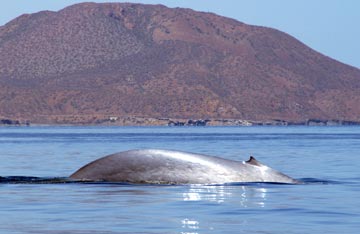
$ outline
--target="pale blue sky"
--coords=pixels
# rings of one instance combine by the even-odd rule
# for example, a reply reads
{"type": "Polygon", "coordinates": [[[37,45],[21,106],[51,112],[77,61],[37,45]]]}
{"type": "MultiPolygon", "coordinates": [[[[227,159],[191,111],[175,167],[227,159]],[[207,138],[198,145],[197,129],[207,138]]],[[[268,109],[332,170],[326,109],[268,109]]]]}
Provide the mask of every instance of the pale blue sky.
{"type": "MultiPolygon", "coordinates": [[[[211,12],[236,19],[242,22],[255,25],[267,26],[281,30],[295,37],[312,48],[328,56],[347,64],[360,68],[360,0],[129,0],[126,2],[135,2],[153,4],[161,4],[171,7],[182,7],[189,8],[200,11],[211,12]]],[[[59,10],[65,7],[77,3],[84,2],[79,0],[1,0],[0,7],[0,26],[14,18],[24,13],[32,13],[44,10],[59,10]]],[[[124,2],[115,0],[110,1],[104,0],[97,0],[96,2],[124,2]]]]}

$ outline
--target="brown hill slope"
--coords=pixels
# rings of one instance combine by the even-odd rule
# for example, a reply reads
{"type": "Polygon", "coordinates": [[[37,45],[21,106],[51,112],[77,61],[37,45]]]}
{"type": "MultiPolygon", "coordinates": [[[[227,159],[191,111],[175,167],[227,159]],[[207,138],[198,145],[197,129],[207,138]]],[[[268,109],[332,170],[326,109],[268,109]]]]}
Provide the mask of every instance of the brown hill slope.
{"type": "Polygon", "coordinates": [[[288,35],[273,29],[247,25],[240,22],[213,14],[197,12],[189,9],[171,9],[163,6],[120,3],[84,3],[68,7],[58,12],[42,12],[18,17],[0,28],[0,117],[27,119],[34,122],[43,121],[53,121],[56,116],[79,116],[83,119],[96,118],[100,116],[132,116],[202,118],[233,118],[255,120],[279,119],[293,121],[301,121],[310,118],[360,120],[360,70],[338,62],[320,54],[288,35]]]}

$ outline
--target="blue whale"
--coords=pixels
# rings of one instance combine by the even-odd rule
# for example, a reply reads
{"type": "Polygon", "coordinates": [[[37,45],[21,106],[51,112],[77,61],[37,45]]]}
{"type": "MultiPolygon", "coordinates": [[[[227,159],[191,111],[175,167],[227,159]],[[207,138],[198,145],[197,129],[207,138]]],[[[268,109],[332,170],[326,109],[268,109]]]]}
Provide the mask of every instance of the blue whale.
{"type": "Polygon", "coordinates": [[[257,161],[253,156],[247,161],[239,161],[229,160],[218,157],[170,150],[150,149],[144,149],[140,150],[132,150],[109,155],[94,161],[82,167],[70,176],[71,179],[81,181],[97,181],[138,183],[161,184],[219,184],[239,182],[267,182],[296,184],[300,182],[257,161]]]}

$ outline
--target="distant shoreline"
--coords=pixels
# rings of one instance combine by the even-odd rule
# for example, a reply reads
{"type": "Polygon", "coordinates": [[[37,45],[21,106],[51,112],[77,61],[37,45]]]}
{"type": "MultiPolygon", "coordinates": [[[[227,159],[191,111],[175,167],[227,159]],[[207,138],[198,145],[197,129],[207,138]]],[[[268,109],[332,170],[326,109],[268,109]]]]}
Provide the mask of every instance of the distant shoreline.
{"type": "Polygon", "coordinates": [[[60,125],[69,126],[83,126],[87,125],[92,126],[171,126],[244,126],[339,126],[360,125],[360,121],[338,120],[308,119],[304,121],[269,120],[263,121],[257,121],[237,119],[224,119],[220,118],[198,119],[176,118],[163,118],[141,117],[117,117],[97,118],[87,119],[69,118],[57,119],[53,120],[49,119],[40,121],[33,122],[28,120],[13,119],[5,118],[0,118],[0,126],[62,126],[60,125]]]}

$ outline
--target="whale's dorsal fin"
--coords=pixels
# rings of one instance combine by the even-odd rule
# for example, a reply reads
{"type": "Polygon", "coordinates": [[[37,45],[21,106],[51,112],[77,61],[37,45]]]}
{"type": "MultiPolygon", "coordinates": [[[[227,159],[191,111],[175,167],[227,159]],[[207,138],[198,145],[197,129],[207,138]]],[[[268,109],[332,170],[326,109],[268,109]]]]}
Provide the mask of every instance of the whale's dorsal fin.
{"type": "Polygon", "coordinates": [[[262,164],[258,161],[252,156],[250,156],[249,160],[245,162],[248,164],[250,164],[256,166],[263,166],[263,164],[262,164]]]}

